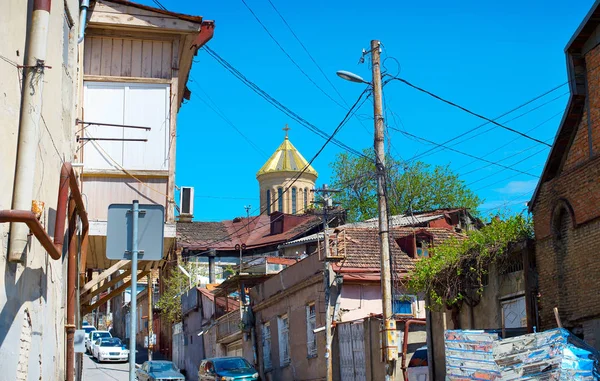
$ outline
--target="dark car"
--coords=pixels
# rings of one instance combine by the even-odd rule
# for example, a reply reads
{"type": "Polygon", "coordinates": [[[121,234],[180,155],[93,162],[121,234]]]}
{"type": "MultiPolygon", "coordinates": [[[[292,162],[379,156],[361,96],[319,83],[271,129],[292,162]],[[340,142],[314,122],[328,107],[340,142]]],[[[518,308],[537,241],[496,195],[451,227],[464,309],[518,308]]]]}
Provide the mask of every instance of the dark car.
{"type": "Polygon", "coordinates": [[[254,381],[259,379],[259,375],[253,366],[248,361],[241,357],[223,357],[217,358],[206,359],[202,361],[199,368],[198,377],[199,381],[213,381],[217,380],[230,381],[254,381]]]}
{"type": "Polygon", "coordinates": [[[177,380],[184,381],[185,377],[180,372],[178,368],[170,361],[145,361],[139,369],[136,370],[136,379],[140,381],[177,380]]]}

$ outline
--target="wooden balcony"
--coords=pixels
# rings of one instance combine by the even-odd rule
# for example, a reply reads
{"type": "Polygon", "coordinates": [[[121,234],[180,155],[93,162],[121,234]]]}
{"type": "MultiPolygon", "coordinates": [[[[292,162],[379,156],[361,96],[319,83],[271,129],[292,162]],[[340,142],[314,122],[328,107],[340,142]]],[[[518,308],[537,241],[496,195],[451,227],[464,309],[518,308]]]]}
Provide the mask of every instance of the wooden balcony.
{"type": "Polygon", "coordinates": [[[237,339],[242,336],[240,312],[239,309],[237,309],[226,314],[217,319],[217,342],[226,342],[233,341],[237,339]]]}

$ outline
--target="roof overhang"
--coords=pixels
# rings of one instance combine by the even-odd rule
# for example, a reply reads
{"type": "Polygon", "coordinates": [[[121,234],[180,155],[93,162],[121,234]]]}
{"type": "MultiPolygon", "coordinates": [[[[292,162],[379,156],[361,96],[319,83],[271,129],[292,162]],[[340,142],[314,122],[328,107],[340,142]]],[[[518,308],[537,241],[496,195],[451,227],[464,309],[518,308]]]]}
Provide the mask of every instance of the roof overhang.
{"type": "Polygon", "coordinates": [[[553,179],[560,171],[565,161],[567,152],[573,141],[583,114],[586,102],[587,87],[586,82],[586,68],[584,54],[584,46],[600,24],[600,0],[596,0],[594,4],[566,46],[565,51],[570,92],[569,100],[546,163],[528,206],[529,212],[533,211],[534,206],[543,183],[553,179]]]}
{"type": "Polygon", "coordinates": [[[122,37],[170,39],[178,42],[179,50],[179,67],[172,68],[179,71],[178,92],[180,104],[184,98],[189,99],[191,93],[186,86],[194,57],[199,49],[213,38],[215,26],[215,22],[210,20],[204,20],[202,16],[195,16],[173,12],[140,4],[125,0],[98,0],[93,2],[88,13],[88,27],[94,30],[108,30],[113,35],[124,35],[122,37]]]}
{"type": "Polygon", "coordinates": [[[220,296],[222,297],[228,295],[232,292],[238,290],[242,284],[246,288],[251,288],[265,281],[271,277],[276,274],[245,274],[241,273],[233,276],[227,279],[212,291],[216,298],[220,296]]]}

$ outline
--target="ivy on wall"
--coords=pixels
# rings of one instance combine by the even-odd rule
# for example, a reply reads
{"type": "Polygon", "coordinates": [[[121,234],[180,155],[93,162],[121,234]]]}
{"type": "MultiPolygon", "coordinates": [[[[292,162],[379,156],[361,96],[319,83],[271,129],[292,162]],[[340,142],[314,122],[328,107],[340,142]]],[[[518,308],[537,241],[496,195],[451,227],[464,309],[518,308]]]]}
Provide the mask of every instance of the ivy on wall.
{"type": "Polygon", "coordinates": [[[437,306],[453,307],[465,302],[471,305],[476,305],[483,290],[483,279],[487,273],[488,266],[493,263],[501,267],[508,264],[507,258],[512,246],[519,242],[533,237],[533,229],[531,219],[522,215],[514,215],[504,219],[494,218],[491,223],[481,229],[468,232],[464,237],[451,239],[431,249],[431,256],[418,261],[409,278],[409,287],[415,292],[425,292],[429,295],[432,307],[437,306]]]}

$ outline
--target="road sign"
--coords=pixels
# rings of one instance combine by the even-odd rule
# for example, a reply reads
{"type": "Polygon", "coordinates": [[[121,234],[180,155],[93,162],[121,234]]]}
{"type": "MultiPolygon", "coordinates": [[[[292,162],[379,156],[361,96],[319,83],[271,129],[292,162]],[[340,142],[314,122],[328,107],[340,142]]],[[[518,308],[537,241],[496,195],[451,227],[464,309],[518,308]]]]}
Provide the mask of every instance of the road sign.
{"type": "Polygon", "coordinates": [[[108,209],[107,236],[106,254],[108,259],[125,260],[131,260],[131,272],[130,333],[129,380],[134,381],[136,377],[135,368],[136,340],[135,342],[137,303],[137,287],[138,259],[149,260],[162,260],[164,231],[164,207],[160,205],[140,205],[138,200],[133,200],[132,204],[111,204],[108,209]]]}
{"type": "MultiPolygon", "coordinates": [[[[111,204],[108,209],[106,254],[108,259],[119,260],[131,260],[133,248],[133,213],[132,204],[111,204]]],[[[138,233],[138,260],[161,260],[163,255],[164,221],[164,207],[161,205],[151,205],[139,204],[138,233]]]]}

